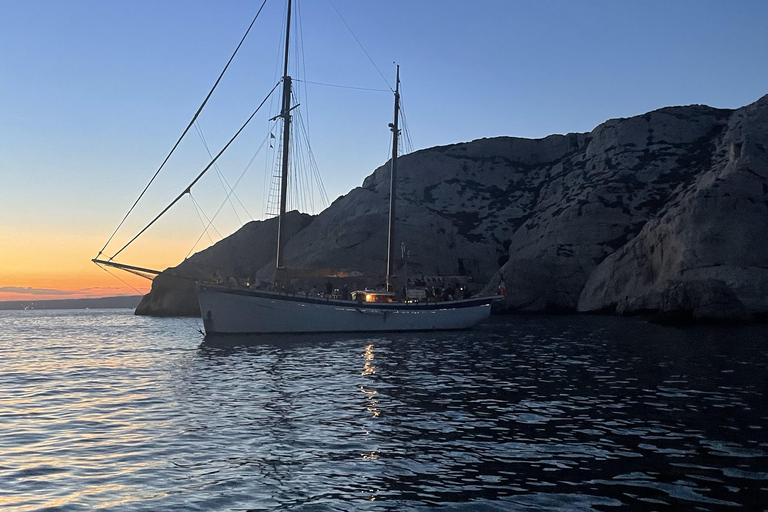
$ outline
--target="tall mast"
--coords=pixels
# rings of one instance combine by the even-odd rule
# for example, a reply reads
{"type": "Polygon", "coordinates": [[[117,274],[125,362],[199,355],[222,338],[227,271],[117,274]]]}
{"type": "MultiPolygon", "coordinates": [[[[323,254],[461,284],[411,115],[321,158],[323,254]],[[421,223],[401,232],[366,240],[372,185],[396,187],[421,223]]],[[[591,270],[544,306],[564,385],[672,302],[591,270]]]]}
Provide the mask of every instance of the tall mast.
{"type": "Polygon", "coordinates": [[[291,118],[290,112],[291,88],[291,78],[288,74],[289,50],[291,19],[291,11],[292,1],[288,0],[284,60],[283,89],[282,107],[280,115],[283,119],[282,157],[281,176],[280,203],[280,211],[278,221],[277,252],[276,257],[276,268],[283,268],[284,231],[284,225],[288,184],[290,128],[291,118]]]}
{"type": "Polygon", "coordinates": [[[395,249],[394,237],[395,233],[396,203],[396,176],[397,166],[399,130],[398,126],[399,118],[399,102],[400,98],[399,89],[399,66],[398,64],[396,83],[394,109],[394,121],[390,126],[393,133],[393,142],[391,164],[390,195],[388,233],[387,269],[386,282],[387,291],[394,291],[394,285],[395,277],[394,273],[395,249]]]}

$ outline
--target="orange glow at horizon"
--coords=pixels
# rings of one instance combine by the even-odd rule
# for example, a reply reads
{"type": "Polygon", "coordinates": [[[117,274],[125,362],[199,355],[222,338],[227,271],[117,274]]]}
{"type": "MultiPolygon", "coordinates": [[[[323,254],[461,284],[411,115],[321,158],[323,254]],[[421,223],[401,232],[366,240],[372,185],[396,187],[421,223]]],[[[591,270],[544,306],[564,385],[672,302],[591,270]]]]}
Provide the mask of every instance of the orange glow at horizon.
{"type": "MultiPolygon", "coordinates": [[[[103,233],[96,234],[82,231],[64,233],[47,229],[19,229],[0,225],[0,301],[31,301],[83,298],[95,298],[122,295],[137,295],[147,293],[151,286],[150,280],[116,269],[110,269],[106,272],[91,261],[104,242],[103,233]]],[[[134,260],[118,260],[126,263],[162,270],[181,262],[189,249],[189,240],[177,240],[165,238],[142,243],[141,251],[128,256],[134,260]]]]}

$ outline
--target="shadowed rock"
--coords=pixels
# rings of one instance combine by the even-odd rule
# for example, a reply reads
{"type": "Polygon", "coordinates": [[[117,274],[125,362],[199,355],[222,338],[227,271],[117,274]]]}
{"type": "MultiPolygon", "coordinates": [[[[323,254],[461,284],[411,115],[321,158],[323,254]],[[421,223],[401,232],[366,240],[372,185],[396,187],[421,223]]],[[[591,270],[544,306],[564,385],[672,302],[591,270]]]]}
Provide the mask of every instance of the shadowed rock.
{"type": "Polygon", "coordinates": [[[642,229],[639,234],[604,260],[593,272],[581,293],[578,308],[581,312],[609,309],[621,305],[622,311],[665,310],[664,299],[679,282],[720,282],[735,295],[748,311],[756,313],[768,310],[768,234],[765,229],[768,217],[768,96],[757,102],[734,112],[729,116],[723,130],[713,138],[710,165],[700,171],[692,182],[681,189],[642,229]]]}
{"type": "Polygon", "coordinates": [[[677,325],[691,323],[712,323],[749,320],[750,315],[743,303],[725,282],[713,279],[699,280],[673,281],[668,283],[662,295],[659,310],[652,320],[658,323],[677,325]]]}
{"type": "MultiPolygon", "coordinates": [[[[177,266],[165,270],[153,280],[151,291],[143,298],[136,310],[136,315],[167,316],[199,316],[200,312],[197,297],[196,280],[213,280],[217,277],[224,279],[230,277],[245,278],[253,275],[270,261],[273,267],[276,253],[275,243],[277,235],[277,217],[263,221],[254,221],[246,224],[235,233],[185,260],[177,266]]],[[[292,237],[311,222],[313,217],[293,211],[286,214],[286,230],[288,237],[292,237]]]]}

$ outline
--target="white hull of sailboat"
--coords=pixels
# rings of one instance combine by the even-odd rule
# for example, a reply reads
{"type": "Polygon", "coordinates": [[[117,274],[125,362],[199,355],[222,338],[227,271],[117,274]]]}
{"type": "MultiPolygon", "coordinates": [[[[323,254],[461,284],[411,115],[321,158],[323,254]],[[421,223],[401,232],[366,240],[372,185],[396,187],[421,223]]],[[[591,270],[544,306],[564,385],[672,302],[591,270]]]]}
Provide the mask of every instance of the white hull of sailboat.
{"type": "Polygon", "coordinates": [[[453,330],[470,328],[489,317],[493,298],[473,299],[436,303],[418,304],[380,304],[298,297],[270,292],[230,289],[224,287],[202,286],[198,290],[201,311],[207,335],[223,334],[303,333],[453,330]]]}

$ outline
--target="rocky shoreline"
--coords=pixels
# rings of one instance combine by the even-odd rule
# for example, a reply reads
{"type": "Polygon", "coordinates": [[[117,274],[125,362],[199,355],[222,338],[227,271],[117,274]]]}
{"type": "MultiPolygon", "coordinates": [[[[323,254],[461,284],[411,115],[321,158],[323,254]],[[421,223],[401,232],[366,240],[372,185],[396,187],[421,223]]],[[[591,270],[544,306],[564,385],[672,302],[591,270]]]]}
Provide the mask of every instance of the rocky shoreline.
{"type": "MultiPolygon", "coordinates": [[[[400,261],[399,275],[415,275],[461,275],[472,282],[477,293],[495,293],[502,281],[507,289],[505,311],[603,313],[652,316],[666,323],[742,322],[764,319],[768,310],[768,119],[768,95],[736,111],[700,106],[669,107],[626,119],[609,120],[588,133],[554,135],[537,140],[501,137],[426,149],[402,157],[399,161],[397,234],[409,251],[409,261],[400,261]]],[[[388,189],[388,168],[386,164],[316,217],[292,212],[285,260],[288,267],[353,269],[365,276],[347,280],[352,285],[365,285],[381,279],[385,266],[388,189]]],[[[250,222],[237,232],[158,276],[136,312],[155,316],[198,315],[193,279],[210,279],[214,268],[235,277],[269,277],[274,267],[275,220],[250,222]]]]}

